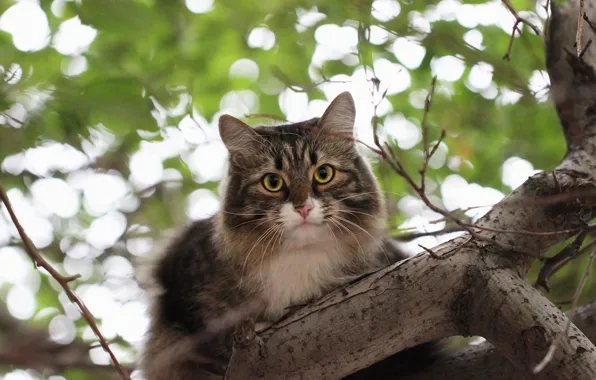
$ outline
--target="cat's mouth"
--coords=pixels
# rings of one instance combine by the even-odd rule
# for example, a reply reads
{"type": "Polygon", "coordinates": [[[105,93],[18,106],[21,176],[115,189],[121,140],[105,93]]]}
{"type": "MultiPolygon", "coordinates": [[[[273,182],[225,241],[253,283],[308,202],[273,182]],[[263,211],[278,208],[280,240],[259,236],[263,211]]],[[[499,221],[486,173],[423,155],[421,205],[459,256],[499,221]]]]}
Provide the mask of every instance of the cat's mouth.
{"type": "Polygon", "coordinates": [[[318,221],[303,220],[289,229],[292,231],[307,231],[319,228],[319,227],[323,226],[323,223],[318,221]]]}
{"type": "Polygon", "coordinates": [[[320,225],[322,223],[315,223],[308,221],[304,220],[301,224],[299,224],[297,228],[303,229],[315,227],[320,225]]]}

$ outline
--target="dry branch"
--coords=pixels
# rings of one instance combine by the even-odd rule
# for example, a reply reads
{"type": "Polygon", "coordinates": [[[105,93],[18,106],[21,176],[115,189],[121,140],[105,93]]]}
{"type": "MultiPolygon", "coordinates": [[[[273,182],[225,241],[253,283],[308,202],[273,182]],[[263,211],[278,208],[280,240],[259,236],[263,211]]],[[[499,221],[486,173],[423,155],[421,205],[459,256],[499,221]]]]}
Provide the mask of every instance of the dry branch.
{"type": "Polygon", "coordinates": [[[36,266],[45,269],[58,283],[64,290],[71,302],[75,304],[90,327],[98,338],[102,347],[109,355],[115,368],[123,379],[128,380],[130,379],[128,372],[121,366],[106,340],[99,329],[93,316],[81,299],[76,295],[69,285],[69,283],[77,279],[79,275],[66,277],[61,274],[42,257],[24,230],[17,217],[11,204],[7,194],[0,184],[0,199],[6,208],[23,242],[27,253],[33,261],[36,266]]]}
{"type": "Polygon", "coordinates": [[[539,286],[547,291],[551,291],[547,281],[551,276],[568,263],[575,258],[579,256],[584,252],[592,248],[595,243],[596,245],[596,240],[594,240],[589,243],[583,248],[580,247],[588,232],[581,232],[575,239],[560,252],[554,256],[544,259],[543,264],[538,274],[535,286],[539,286]]]}
{"type": "Polygon", "coordinates": [[[515,19],[514,25],[513,25],[509,43],[507,51],[503,58],[508,61],[512,60],[511,59],[511,55],[516,31],[521,34],[521,30],[519,28],[519,24],[525,24],[529,26],[537,35],[540,35],[540,30],[536,26],[526,19],[520,16],[511,3],[510,0],[501,0],[504,5],[515,19]]]}
{"type": "Polygon", "coordinates": [[[404,242],[408,242],[422,237],[431,236],[437,236],[445,234],[457,232],[461,232],[463,230],[459,227],[455,226],[447,227],[437,231],[417,232],[405,233],[393,236],[391,237],[395,241],[404,242]]]}
{"type": "Polygon", "coordinates": [[[576,38],[576,42],[577,56],[580,57],[582,56],[584,51],[582,48],[582,42],[581,44],[582,39],[583,23],[585,16],[585,11],[584,0],[579,0],[578,24],[577,29],[576,38]]]}

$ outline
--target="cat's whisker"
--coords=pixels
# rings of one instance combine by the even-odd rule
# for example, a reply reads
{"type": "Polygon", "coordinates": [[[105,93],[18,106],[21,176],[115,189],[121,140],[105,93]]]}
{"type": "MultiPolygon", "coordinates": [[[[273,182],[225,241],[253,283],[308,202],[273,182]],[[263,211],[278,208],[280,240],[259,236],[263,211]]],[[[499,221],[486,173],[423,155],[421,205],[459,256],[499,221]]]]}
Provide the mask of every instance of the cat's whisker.
{"type": "Polygon", "coordinates": [[[282,224],[280,230],[280,231],[278,239],[276,243],[276,246],[281,247],[282,245],[282,239],[284,235],[285,231],[285,228],[282,224]]]}
{"type": "Polygon", "coordinates": [[[372,240],[376,240],[370,233],[360,226],[353,222],[349,220],[342,217],[336,215],[334,217],[340,220],[348,223],[359,229],[368,235],[372,240]]]}
{"type": "MultiPolygon", "coordinates": [[[[355,194],[353,194],[349,196],[335,200],[334,202],[330,202],[328,205],[330,206],[348,199],[360,196],[369,195],[379,193],[376,191],[371,191],[369,192],[363,192],[355,194]]],[[[400,196],[404,197],[402,196],[408,195],[404,192],[405,193],[401,193],[386,191],[379,191],[386,194],[391,194],[400,196]]]]}
{"type": "MultiPolygon", "coordinates": [[[[261,225],[267,221],[263,221],[263,222],[254,227],[249,233],[250,234],[257,228],[261,225]]],[[[277,222],[273,225],[275,226],[276,225],[282,224],[277,222]]],[[[272,220],[275,220],[275,218],[272,218],[272,220]]]]}
{"type": "Polygon", "coordinates": [[[384,220],[384,218],[376,216],[373,215],[368,213],[352,210],[335,209],[331,210],[334,212],[342,212],[350,214],[360,214],[368,216],[377,220],[384,220]]]}
{"type": "MultiPolygon", "coordinates": [[[[339,216],[337,216],[335,217],[341,220],[342,220],[359,229],[365,233],[374,241],[379,240],[371,235],[369,232],[357,224],[349,220],[339,216]]],[[[381,245],[381,249],[388,263],[390,263],[389,257],[387,255],[385,251],[381,245]]]]}
{"type": "Polygon", "coordinates": [[[335,219],[338,217],[333,217],[335,218],[329,219],[333,221],[338,225],[346,230],[354,239],[358,245],[360,249],[360,250],[364,255],[364,251],[365,252],[360,243],[358,239],[354,233],[347,227],[340,222],[342,221],[335,219]]]}
{"type": "MultiPolygon", "coordinates": [[[[281,240],[281,236],[283,232],[284,228],[283,224],[279,224],[274,232],[272,236],[269,240],[266,247],[263,251],[263,254],[261,255],[261,259],[259,267],[259,276],[262,281],[263,277],[263,262],[268,250],[269,244],[276,240],[281,240]]],[[[276,244],[272,244],[274,245],[271,245],[271,253],[273,250],[276,246],[276,244]]]]}
{"type": "Polygon", "coordinates": [[[275,246],[271,244],[276,238],[279,231],[282,227],[281,223],[276,225],[275,224],[274,229],[267,239],[267,244],[262,251],[263,251],[263,253],[261,259],[261,268],[259,269],[262,269],[262,265],[264,258],[268,252],[269,250],[269,246],[271,245],[271,249],[272,251],[274,247],[275,246]]]}
{"type": "Polygon", "coordinates": [[[277,225],[275,224],[274,224],[267,229],[264,234],[259,237],[252,246],[247,255],[244,261],[241,269],[241,273],[239,282],[239,286],[241,286],[244,278],[244,274],[248,260],[255,247],[273,231],[277,225]]]}
{"type": "Polygon", "coordinates": [[[333,230],[329,224],[325,223],[324,225],[327,227],[331,234],[335,242],[335,246],[337,250],[339,247],[339,243],[333,230]]]}
{"type": "Polygon", "coordinates": [[[250,220],[231,227],[234,229],[247,224],[254,222],[260,221],[262,223],[260,223],[251,230],[251,232],[259,226],[266,222],[272,221],[276,219],[273,217],[268,217],[264,218],[259,218],[250,220]]]}
{"type": "Polygon", "coordinates": [[[365,192],[354,194],[351,195],[334,201],[334,202],[329,203],[329,205],[333,205],[337,203],[341,202],[347,199],[348,199],[365,195],[376,194],[378,193],[374,191],[370,191],[372,192],[365,192]]]}
{"type": "Polygon", "coordinates": [[[333,223],[337,228],[340,233],[341,231],[341,230],[338,225],[336,221],[334,220],[332,216],[329,216],[326,220],[329,222],[333,223]]]}
{"type": "MultiPolygon", "coordinates": [[[[233,226],[232,225],[231,229],[235,229],[242,226],[247,224],[252,223],[259,221],[261,222],[259,225],[267,221],[259,218],[260,219],[254,219],[247,221],[241,223],[233,226]]],[[[258,225],[257,226],[258,228],[258,225]]]]}
{"type": "Polygon", "coordinates": [[[406,196],[409,194],[406,192],[395,192],[383,190],[378,191],[381,193],[388,194],[396,195],[402,197],[406,196]]]}

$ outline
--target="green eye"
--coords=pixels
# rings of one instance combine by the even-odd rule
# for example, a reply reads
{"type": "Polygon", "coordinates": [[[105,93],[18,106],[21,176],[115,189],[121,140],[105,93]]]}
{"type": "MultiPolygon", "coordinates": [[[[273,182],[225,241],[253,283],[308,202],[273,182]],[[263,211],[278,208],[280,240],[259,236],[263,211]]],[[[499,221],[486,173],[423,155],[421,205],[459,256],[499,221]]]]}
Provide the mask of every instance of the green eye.
{"type": "Polygon", "coordinates": [[[283,180],[279,175],[271,173],[269,173],[264,176],[262,180],[262,183],[264,187],[267,191],[273,192],[277,192],[281,190],[283,186],[283,180]]]}
{"type": "Polygon", "coordinates": [[[334,168],[329,165],[323,165],[316,169],[316,170],[314,174],[315,180],[320,184],[324,184],[328,183],[333,179],[334,175],[334,168]]]}

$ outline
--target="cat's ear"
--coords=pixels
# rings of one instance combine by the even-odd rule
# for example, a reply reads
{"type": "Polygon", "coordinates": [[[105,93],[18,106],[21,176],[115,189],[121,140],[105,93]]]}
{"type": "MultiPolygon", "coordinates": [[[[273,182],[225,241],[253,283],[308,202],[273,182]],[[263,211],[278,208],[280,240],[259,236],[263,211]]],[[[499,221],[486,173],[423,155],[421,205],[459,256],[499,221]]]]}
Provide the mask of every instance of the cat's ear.
{"type": "Polygon", "coordinates": [[[247,153],[252,152],[259,143],[260,136],[256,132],[255,130],[245,123],[235,117],[226,114],[221,116],[219,120],[219,130],[222,140],[230,153],[247,153]]]}
{"type": "Polygon", "coordinates": [[[340,94],[332,101],[319,121],[319,126],[331,135],[338,135],[349,138],[353,137],[353,132],[355,121],[355,115],[356,113],[354,101],[352,95],[347,91],[340,94]]]}

